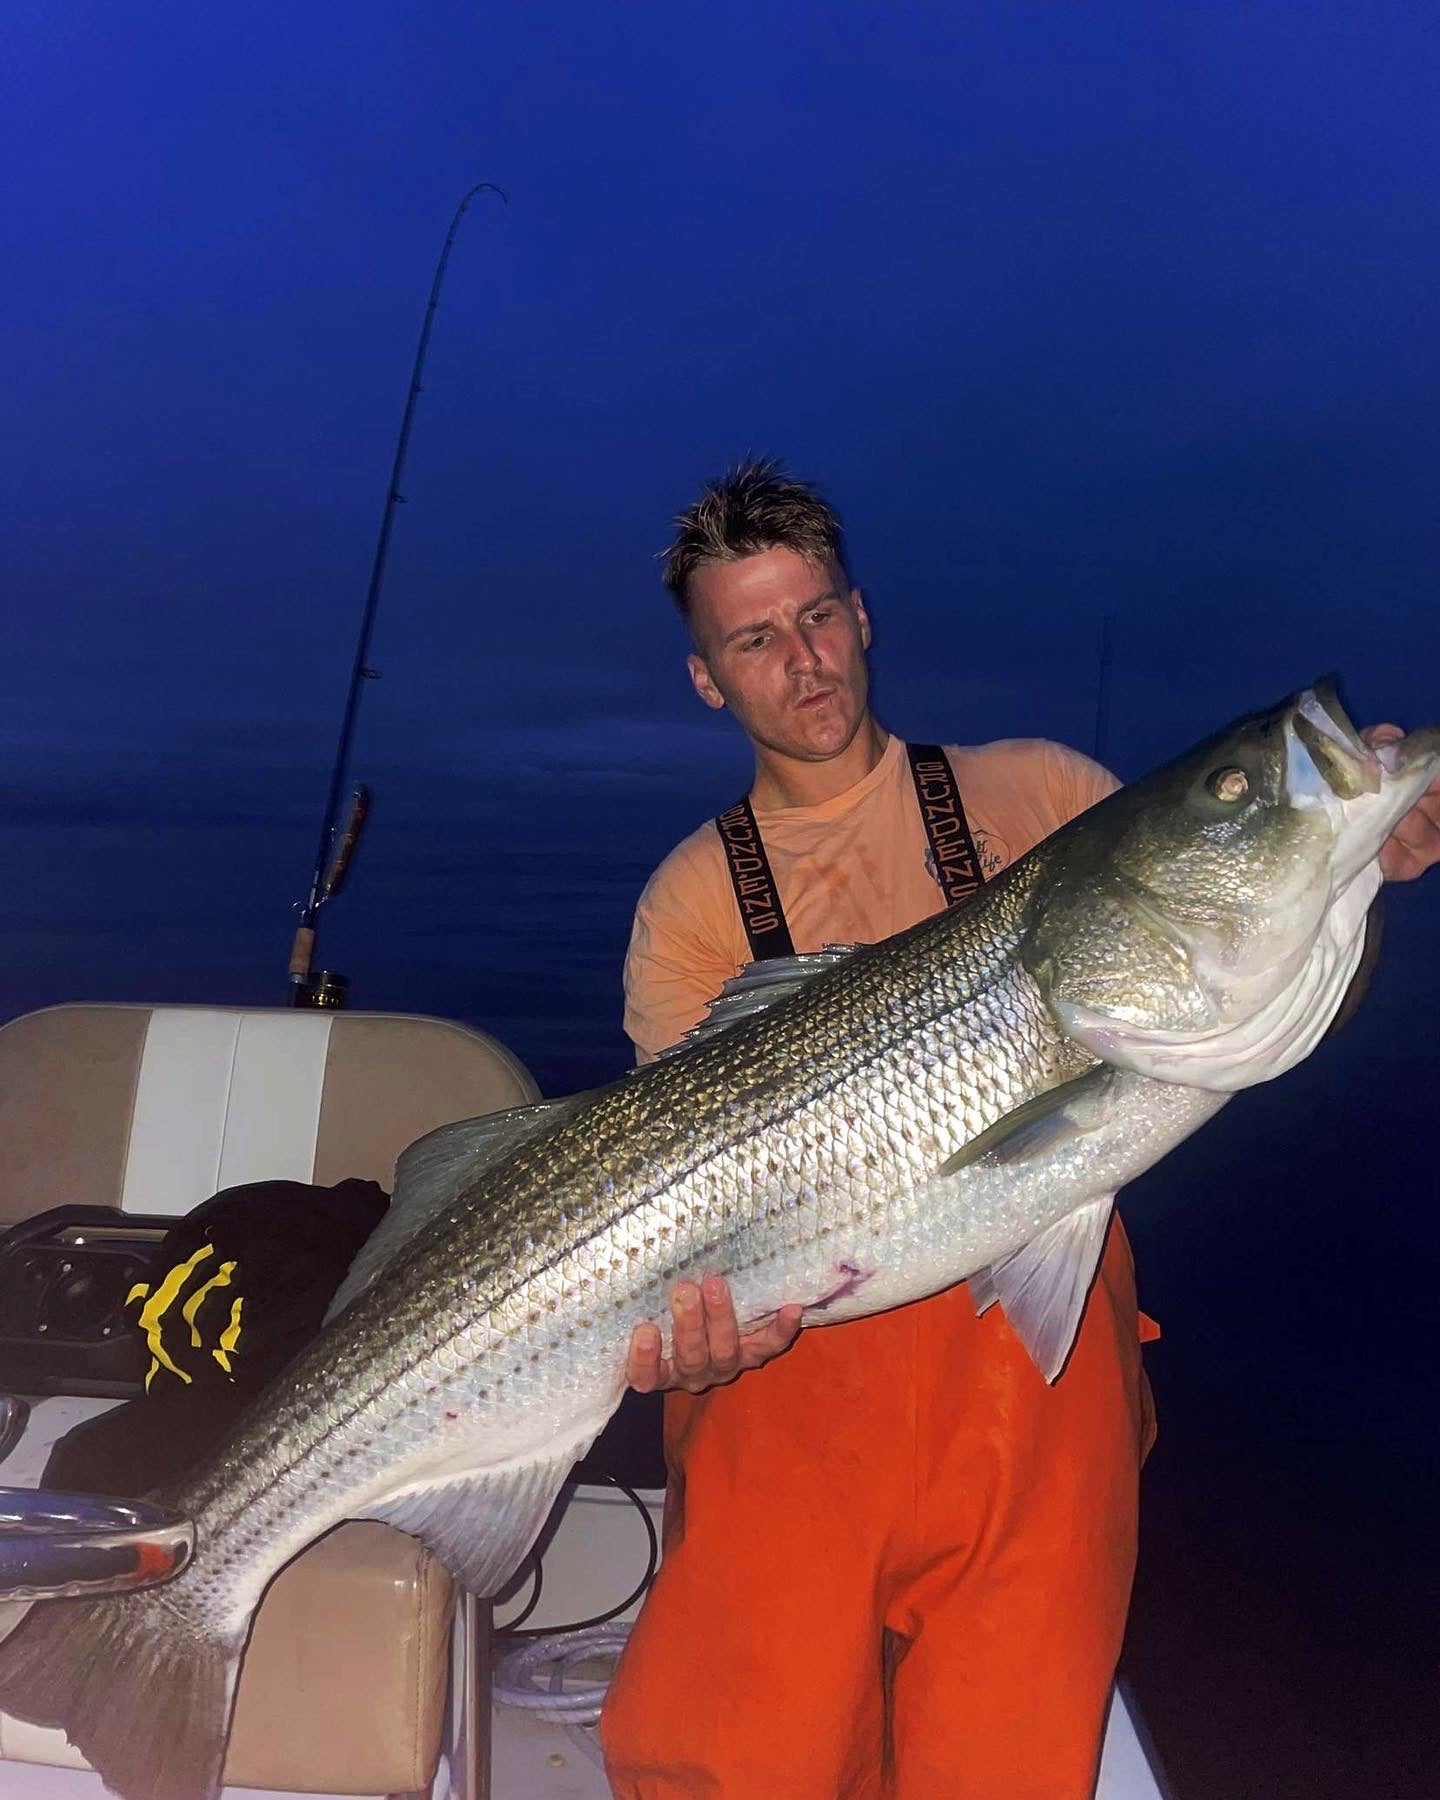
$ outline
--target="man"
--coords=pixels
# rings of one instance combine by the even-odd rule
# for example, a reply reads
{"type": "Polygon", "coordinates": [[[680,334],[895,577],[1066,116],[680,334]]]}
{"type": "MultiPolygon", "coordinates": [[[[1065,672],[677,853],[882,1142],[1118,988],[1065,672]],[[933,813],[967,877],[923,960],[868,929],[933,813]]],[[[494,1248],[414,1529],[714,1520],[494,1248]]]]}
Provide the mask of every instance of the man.
{"type": "MultiPolygon", "coordinates": [[[[798,1336],[799,1307],[742,1337],[721,1279],[676,1287],[671,1364],[652,1325],[636,1330],[629,1369],[637,1389],[672,1388],[665,1421],[670,1477],[664,1564],[611,1690],[603,1727],[611,1783],[621,1800],[683,1796],[1017,1800],[1080,1800],[1091,1792],[1134,1568],[1138,1471],[1152,1434],[1129,1249],[1116,1220],[1069,1366],[1052,1388],[1036,1372],[997,1308],[978,1319],[964,1285],[892,1313],[798,1336]],[[732,1378],[775,1358],[763,1381],[732,1378]]],[[[879,940],[945,904],[905,748],[869,712],[866,658],[872,628],[846,571],[838,519],[813,491],[756,462],[711,486],[680,520],[664,578],[691,630],[690,679],[706,705],[730,708],[755,749],[751,814],[793,949],[879,940]]],[[[765,953],[764,932],[746,933],[743,892],[713,821],[672,851],[640,897],[626,967],[626,1025],[643,1060],[676,1041],[741,965],[765,953]]],[[[1014,741],[947,751],[983,875],[991,875],[1116,785],[1096,764],[1053,743],[1014,741]]],[[[1387,852],[1415,874],[1440,854],[1440,794],[1387,852]]]]}

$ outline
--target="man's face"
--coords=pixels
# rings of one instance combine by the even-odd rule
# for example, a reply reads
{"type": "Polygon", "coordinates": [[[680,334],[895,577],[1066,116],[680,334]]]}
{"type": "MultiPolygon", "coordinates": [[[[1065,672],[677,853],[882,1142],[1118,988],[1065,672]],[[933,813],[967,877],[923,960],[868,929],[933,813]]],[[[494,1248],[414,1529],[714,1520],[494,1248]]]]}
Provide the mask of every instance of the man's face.
{"type": "Polygon", "coordinates": [[[697,693],[711,708],[729,707],[752,742],[797,760],[822,763],[842,753],[853,740],[867,712],[868,680],[865,653],[871,641],[870,625],[857,590],[849,589],[837,564],[817,565],[786,548],[773,548],[736,561],[704,563],[689,581],[690,621],[697,648],[687,663],[697,693]]]}

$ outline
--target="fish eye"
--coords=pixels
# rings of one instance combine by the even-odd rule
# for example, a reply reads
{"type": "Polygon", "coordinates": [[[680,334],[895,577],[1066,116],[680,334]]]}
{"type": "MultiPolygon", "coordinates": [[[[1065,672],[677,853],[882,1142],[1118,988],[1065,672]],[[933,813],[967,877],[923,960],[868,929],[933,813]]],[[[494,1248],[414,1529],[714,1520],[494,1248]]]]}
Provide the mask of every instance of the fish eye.
{"type": "Polygon", "coordinates": [[[1249,790],[1249,778],[1243,769],[1229,765],[1216,770],[1207,778],[1206,785],[1210,793],[1221,802],[1234,803],[1243,798],[1249,790]]]}

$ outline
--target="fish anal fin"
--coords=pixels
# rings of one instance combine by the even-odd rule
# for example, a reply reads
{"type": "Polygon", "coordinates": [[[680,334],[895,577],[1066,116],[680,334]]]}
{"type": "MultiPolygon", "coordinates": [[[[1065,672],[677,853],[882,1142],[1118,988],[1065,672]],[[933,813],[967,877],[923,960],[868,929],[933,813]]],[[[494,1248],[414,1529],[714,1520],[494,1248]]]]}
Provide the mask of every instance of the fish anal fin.
{"type": "Polygon", "coordinates": [[[979,1313],[996,1301],[1047,1383],[1058,1380],[1070,1355],[1103,1252],[1115,1198],[1107,1194],[1084,1205],[1048,1227],[1035,1238],[970,1279],[970,1291],[979,1313]]]}
{"type": "Polygon", "coordinates": [[[561,1447],[526,1462],[447,1475],[413,1485],[365,1509],[365,1516],[380,1519],[421,1539],[457,1582],[482,1598],[498,1591],[515,1572],[541,1532],[568,1474],[596,1437],[603,1420],[578,1439],[568,1438],[561,1447]]]}

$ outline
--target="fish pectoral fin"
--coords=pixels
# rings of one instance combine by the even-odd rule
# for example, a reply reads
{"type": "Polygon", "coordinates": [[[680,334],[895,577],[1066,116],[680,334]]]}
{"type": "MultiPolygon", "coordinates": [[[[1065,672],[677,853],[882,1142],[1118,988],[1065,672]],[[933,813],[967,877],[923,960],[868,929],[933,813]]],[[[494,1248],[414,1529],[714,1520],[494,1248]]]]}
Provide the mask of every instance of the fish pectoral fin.
{"type": "Polygon", "coordinates": [[[326,1324],[403,1254],[416,1235],[448,1206],[486,1169],[496,1164],[541,1131],[552,1127],[587,1103],[593,1094],[585,1092],[567,1098],[507,1109],[438,1128],[420,1138],[401,1154],[397,1166],[395,1191],[389,1209],[359,1251],[325,1312],[326,1324]]]}
{"type": "Polygon", "coordinates": [[[1083,1206],[1050,1226],[1033,1240],[969,1278],[970,1293],[980,1314],[996,1301],[1045,1380],[1051,1384],[1061,1375],[1074,1343],[1101,1258],[1114,1205],[1114,1195],[1105,1195],[1083,1206]]]}
{"type": "Polygon", "coordinates": [[[582,1436],[537,1459],[492,1470],[478,1470],[412,1486],[366,1509],[364,1516],[381,1520],[421,1539],[457,1582],[477,1596],[492,1596],[514,1574],[540,1534],[571,1468],[587,1451],[604,1423],[603,1419],[582,1436]]]}
{"type": "Polygon", "coordinates": [[[818,975],[850,958],[862,946],[827,944],[819,951],[773,958],[745,965],[710,1002],[706,1017],[676,1042],[658,1054],[665,1058],[717,1037],[743,1021],[785,1002],[818,975]]]}
{"type": "Polygon", "coordinates": [[[1109,1117],[1117,1072],[1104,1064],[1022,1103],[963,1146],[936,1171],[942,1179],[983,1160],[995,1165],[1013,1165],[1048,1156],[1068,1142],[1101,1128],[1109,1117]]]}

